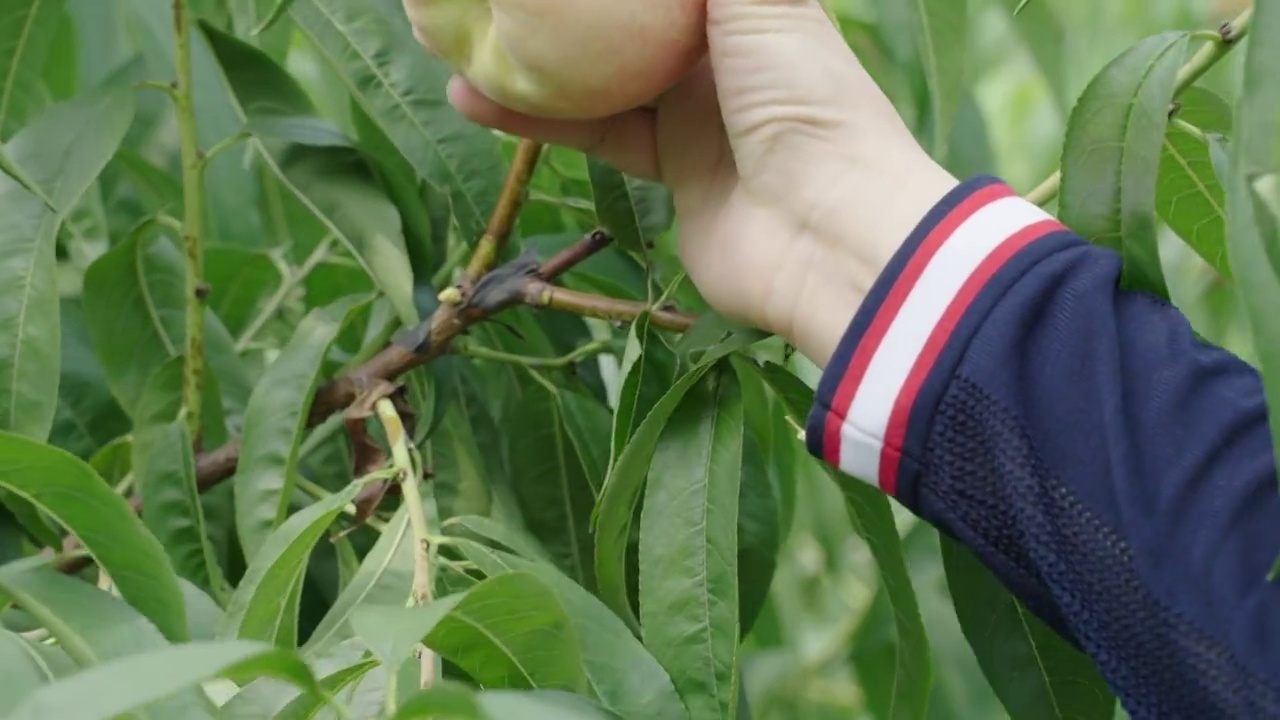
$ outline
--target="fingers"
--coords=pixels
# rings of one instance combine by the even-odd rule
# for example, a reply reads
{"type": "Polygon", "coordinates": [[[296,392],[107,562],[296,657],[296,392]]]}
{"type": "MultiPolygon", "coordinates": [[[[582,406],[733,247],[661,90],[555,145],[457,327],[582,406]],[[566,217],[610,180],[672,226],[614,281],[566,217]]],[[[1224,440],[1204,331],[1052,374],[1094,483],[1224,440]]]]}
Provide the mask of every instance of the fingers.
{"type": "Polygon", "coordinates": [[[512,135],[576,149],[605,161],[627,174],[644,179],[659,180],[660,172],[657,158],[655,113],[649,109],[638,109],[599,120],[583,121],[550,120],[531,117],[503,107],[482,94],[462,78],[455,76],[448,84],[448,101],[468,120],[512,135]]]}

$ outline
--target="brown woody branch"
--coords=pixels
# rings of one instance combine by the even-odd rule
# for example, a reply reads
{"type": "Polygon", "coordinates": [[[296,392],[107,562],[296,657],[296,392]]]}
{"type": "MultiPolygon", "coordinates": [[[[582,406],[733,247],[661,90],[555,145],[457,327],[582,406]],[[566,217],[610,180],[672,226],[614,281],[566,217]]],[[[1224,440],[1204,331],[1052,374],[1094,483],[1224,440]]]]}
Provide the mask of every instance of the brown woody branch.
{"type": "Polygon", "coordinates": [[[477,244],[464,275],[463,284],[473,284],[490,271],[494,266],[509,238],[526,199],[528,186],[544,148],[544,144],[524,138],[520,142],[497,204],[486,231],[477,244]]]}
{"type": "MultiPolygon", "coordinates": [[[[643,303],[604,297],[553,286],[549,281],[608,246],[614,238],[598,229],[540,265],[529,253],[485,274],[477,283],[459,285],[457,302],[443,303],[424,325],[397,336],[397,340],[348,375],[330,381],[318,389],[308,416],[308,426],[312,428],[382,385],[447,353],[454,339],[473,326],[512,306],[525,305],[616,321],[632,320],[652,308],[643,303]]],[[[233,440],[217,449],[196,456],[197,487],[201,493],[213,488],[234,474],[239,460],[239,440],[233,440]]],[[[691,326],[695,318],[665,308],[651,311],[651,322],[658,327],[681,331],[691,326]]],[[[56,564],[63,572],[77,572],[88,564],[89,558],[77,555],[56,564]]],[[[137,495],[130,498],[131,507],[140,512],[142,501],[137,495]]],[[[72,550],[79,546],[69,538],[63,549],[72,550]]]]}

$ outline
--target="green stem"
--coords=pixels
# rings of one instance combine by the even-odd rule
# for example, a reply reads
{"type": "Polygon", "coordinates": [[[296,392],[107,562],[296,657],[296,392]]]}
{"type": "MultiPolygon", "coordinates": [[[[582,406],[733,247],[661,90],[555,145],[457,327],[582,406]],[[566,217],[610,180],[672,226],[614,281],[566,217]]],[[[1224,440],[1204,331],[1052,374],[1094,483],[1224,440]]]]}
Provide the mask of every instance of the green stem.
{"type": "Polygon", "coordinates": [[[455,350],[458,354],[473,358],[519,365],[531,368],[549,368],[553,369],[567,367],[585,359],[609,352],[612,346],[610,341],[595,341],[586,344],[565,355],[558,357],[535,357],[518,355],[470,343],[455,343],[455,350]]]}
{"type": "Polygon", "coordinates": [[[241,131],[222,140],[212,146],[202,159],[202,167],[207,166],[210,161],[222,152],[252,137],[250,133],[246,131],[241,131]]]}
{"type": "MultiPolygon", "coordinates": [[[[390,399],[384,398],[377,401],[375,409],[380,422],[383,426],[391,452],[393,466],[399,474],[403,500],[407,510],[414,539],[414,564],[412,594],[410,600],[411,606],[423,606],[432,602],[432,583],[430,557],[431,547],[431,534],[427,523],[422,496],[419,485],[419,474],[415,466],[409,446],[409,439],[397,410],[390,399]]],[[[434,653],[422,646],[419,650],[421,663],[420,684],[423,689],[433,685],[436,674],[436,663],[434,653]]]]}
{"type": "Polygon", "coordinates": [[[331,247],[336,240],[335,236],[331,234],[324,238],[308,256],[296,271],[288,272],[280,285],[235,343],[235,350],[242,353],[252,342],[265,325],[277,314],[291,292],[321,263],[329,257],[331,247]]]}
{"type": "MultiPolygon", "coordinates": [[[[1175,81],[1174,95],[1175,99],[1193,85],[1248,35],[1254,9],[1250,6],[1233,20],[1225,24],[1181,67],[1175,81]]],[[[1044,205],[1057,196],[1061,187],[1061,169],[1056,172],[1025,196],[1027,200],[1038,205],[1044,205]]]]}
{"type": "Polygon", "coordinates": [[[203,341],[206,289],[203,278],[203,238],[204,218],[203,157],[199,148],[194,105],[191,36],[191,24],[186,0],[173,0],[173,13],[177,78],[174,88],[174,94],[183,179],[184,214],[182,235],[185,263],[186,342],[184,356],[184,371],[182,392],[187,424],[193,439],[199,438],[202,411],[203,341]]]}
{"type": "MultiPolygon", "coordinates": [[[[296,482],[297,488],[312,499],[318,501],[326,499],[332,495],[329,491],[314,482],[303,477],[297,477],[296,482]]],[[[386,530],[386,524],[375,517],[369,517],[363,523],[381,534],[386,530]]],[[[359,513],[354,505],[349,503],[341,510],[345,514],[354,517],[359,513]]]]}

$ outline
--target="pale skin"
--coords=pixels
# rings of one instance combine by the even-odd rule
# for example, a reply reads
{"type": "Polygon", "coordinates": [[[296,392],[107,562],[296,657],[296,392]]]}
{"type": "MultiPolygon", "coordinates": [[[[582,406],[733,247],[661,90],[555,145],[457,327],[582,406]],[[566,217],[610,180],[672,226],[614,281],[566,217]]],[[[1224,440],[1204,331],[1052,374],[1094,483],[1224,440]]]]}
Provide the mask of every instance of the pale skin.
{"type": "Polygon", "coordinates": [[[931,207],[959,183],[920,148],[889,101],[852,53],[816,0],[708,0],[708,59],[651,107],[595,121],[561,121],[532,118],[499,106],[457,76],[450,81],[449,100],[469,120],[519,136],[579,149],[609,162],[625,172],[667,184],[674,196],[679,226],[679,253],[692,281],[717,312],[785,337],[819,367],[825,367],[852,317],[893,254],[931,207]]]}

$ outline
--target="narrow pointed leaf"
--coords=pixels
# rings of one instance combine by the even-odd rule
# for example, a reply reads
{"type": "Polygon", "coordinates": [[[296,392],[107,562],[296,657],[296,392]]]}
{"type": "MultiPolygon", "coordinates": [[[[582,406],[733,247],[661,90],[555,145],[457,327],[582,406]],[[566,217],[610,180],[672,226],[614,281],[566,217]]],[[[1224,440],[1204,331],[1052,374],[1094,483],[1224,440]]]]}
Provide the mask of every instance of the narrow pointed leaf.
{"type": "Polygon", "coordinates": [[[283,185],[335,235],[340,239],[392,303],[402,323],[410,326],[419,320],[412,298],[413,282],[399,214],[379,187],[368,163],[339,130],[318,116],[314,106],[298,82],[261,50],[202,22],[200,27],[219,64],[239,114],[256,137],[255,142],[264,159],[283,185]]]}
{"type": "Polygon", "coordinates": [[[93,92],[51,108],[1,148],[5,167],[24,181],[20,183],[0,172],[0,216],[6,219],[0,233],[0,287],[5,288],[0,303],[0,428],[14,430],[43,441],[52,428],[57,403],[60,354],[60,324],[55,247],[62,216],[74,207],[118,148],[135,112],[131,92],[93,92]]]}
{"type": "Polygon", "coordinates": [[[726,361],[711,371],[685,395],[665,426],[655,448],[641,517],[639,565],[640,613],[645,643],[670,673],[693,717],[735,718],[738,679],[737,654],[740,626],[738,595],[738,512],[745,427],[741,386],[731,365],[726,361]]]}
{"type": "Polygon", "coordinates": [[[41,686],[73,672],[77,669],[59,650],[34,642],[7,630],[0,630],[0,665],[6,672],[0,675],[0,714],[7,717],[24,698],[41,686]]]}
{"type": "Polygon", "coordinates": [[[430,56],[416,43],[398,0],[376,0],[366,3],[352,3],[346,0],[294,0],[289,12],[300,30],[312,40],[362,108],[424,180],[448,194],[462,237],[478,240],[497,201],[505,173],[498,140],[489,131],[465,121],[446,101],[445,85],[451,73],[444,63],[430,56]]]}
{"type": "MultiPolygon", "coordinates": [[[[113,393],[125,411],[134,417],[147,383],[160,367],[183,352],[185,341],[185,286],[182,254],[172,239],[141,228],[97,259],[84,275],[83,308],[92,343],[113,393]]],[[[250,378],[234,351],[234,341],[216,316],[210,310],[205,317],[204,344],[206,359],[222,391],[224,405],[230,410],[242,408],[251,388],[250,378]]]]}
{"type": "Polygon", "coordinates": [[[936,158],[947,157],[951,128],[965,90],[965,74],[968,40],[968,0],[913,0],[916,45],[929,94],[932,132],[931,153],[936,158]]]}
{"type": "Polygon", "coordinates": [[[674,208],[669,190],[662,185],[629,177],[601,160],[588,158],[588,172],[598,223],[606,228],[624,250],[643,256],[656,241],[658,236],[670,228],[674,219],[674,208]]]}
{"type": "Polygon", "coordinates": [[[144,523],[162,543],[178,575],[216,597],[225,597],[225,578],[207,534],[203,509],[198,488],[190,435],[184,422],[176,419],[171,421],[144,425],[134,429],[132,452],[135,483],[143,500],[142,516],[144,523]]]}
{"type": "Polygon", "coordinates": [[[252,562],[270,534],[286,517],[297,475],[300,445],[324,359],[337,334],[366,303],[356,295],[312,311],[299,325],[289,342],[264,373],[250,397],[246,411],[240,461],[234,478],[237,533],[246,557],[252,562]]]}
{"type": "Polygon", "coordinates": [[[358,483],[353,483],[346,488],[292,515],[269,536],[253,559],[228,603],[227,613],[217,635],[224,639],[235,638],[268,642],[286,648],[297,647],[298,614],[303,580],[313,548],[344,507],[354,499],[361,487],[358,483]]]}
{"type": "Polygon", "coordinates": [[[686,394],[707,372],[709,366],[700,366],[690,371],[676,381],[670,390],[654,406],[620,454],[607,479],[598,501],[594,517],[596,536],[596,551],[595,560],[599,597],[638,634],[640,625],[630,604],[626,570],[627,544],[630,538],[633,518],[643,492],[651,461],[663,428],[686,394]]]}
{"type": "MultiPolygon", "coordinates": [[[[892,669],[884,668],[885,678],[871,689],[875,694],[871,699],[878,717],[918,720],[926,715],[933,681],[932,652],[906,562],[902,543],[888,499],[879,489],[846,475],[806,454],[801,456],[803,461],[817,464],[841,490],[855,531],[867,544],[876,563],[881,583],[892,609],[896,645],[892,669]]],[[[778,365],[770,363],[761,368],[762,376],[782,402],[796,427],[804,427],[814,400],[813,391],[794,375],[778,365]]]]}
{"type": "Polygon", "coordinates": [[[514,492],[528,531],[539,541],[560,568],[588,589],[595,588],[594,545],[589,526],[598,488],[603,481],[607,459],[606,436],[598,431],[609,424],[609,412],[603,404],[573,390],[547,387],[535,379],[522,382],[522,395],[512,400],[504,417],[504,427],[508,428],[509,458],[514,471],[514,492]]]}
{"type": "MultiPolygon", "coordinates": [[[[87,583],[44,567],[24,568],[8,566],[0,569],[0,594],[17,602],[46,628],[73,661],[82,668],[91,668],[121,658],[170,646],[169,642],[154,625],[122,600],[87,583]]],[[[206,700],[197,693],[184,693],[154,708],[158,716],[165,714],[179,714],[190,717],[209,717],[206,700]]]]}
{"type": "Polygon", "coordinates": [[[199,683],[221,677],[242,682],[261,677],[273,677],[312,692],[320,692],[315,678],[304,662],[291,652],[249,641],[224,641],[220,642],[196,642],[159,649],[146,653],[122,658],[44,687],[31,695],[7,720],[44,720],[48,718],[63,720],[109,720],[127,712],[141,708],[181,690],[197,687],[199,683]]]}
{"type": "Polygon", "coordinates": [[[1188,34],[1171,32],[1153,36],[1131,47],[1105,66],[1090,82],[1070,115],[1063,152],[1060,218],[1068,226],[1092,243],[1118,251],[1124,259],[1122,281],[1126,287],[1169,297],[1159,255],[1156,223],[1156,191],[1161,155],[1176,78],[1187,48],[1188,34]]]}
{"type": "Polygon", "coordinates": [[[303,646],[302,652],[309,657],[320,656],[337,644],[353,636],[350,621],[352,613],[363,605],[391,605],[408,597],[412,586],[413,544],[406,508],[402,507],[388,523],[371,550],[365,556],[356,574],[344,588],[303,646]]]}
{"type": "Polygon", "coordinates": [[[1176,118],[1190,125],[1170,124],[1164,140],[1156,193],[1156,203],[1160,218],[1198,255],[1217,271],[1227,277],[1231,275],[1226,248],[1226,196],[1211,157],[1209,136],[1230,134],[1231,109],[1223,99],[1203,88],[1192,87],[1179,96],[1176,118]]]}
{"type": "Polygon", "coordinates": [[[106,570],[123,598],[154,623],[167,638],[178,642],[186,637],[185,609],[176,576],[162,546],[145,528],[126,501],[105,484],[89,466],[65,452],[7,432],[0,432],[0,487],[16,494],[43,510],[77,537],[101,567],[106,570]]]}
{"type": "Polygon", "coordinates": [[[487,579],[464,593],[441,598],[425,606],[412,608],[364,606],[351,618],[354,629],[386,665],[399,664],[420,641],[466,671],[484,687],[537,687],[581,691],[587,688],[576,636],[568,616],[553,592],[536,575],[514,572],[487,579]]]}
{"type": "Polygon", "coordinates": [[[66,0],[8,0],[0,6],[0,141],[7,139],[23,125],[42,104],[44,98],[43,71],[55,43],[59,20],[66,7],[66,0]]]}
{"type": "MultiPolygon", "coordinates": [[[[1280,6],[1272,2],[1256,4],[1250,37],[1245,52],[1243,80],[1233,136],[1234,149],[1228,180],[1228,245],[1230,262],[1252,335],[1252,342],[1259,361],[1269,408],[1280,408],[1280,313],[1275,312],[1280,305],[1280,238],[1267,232],[1280,226],[1275,217],[1267,218],[1266,208],[1280,199],[1265,196],[1266,184],[1257,182],[1270,175],[1274,179],[1280,172],[1280,83],[1275,82],[1275,69],[1280,61],[1280,6]]],[[[1280,455],[1280,413],[1273,410],[1269,415],[1276,451],[1280,455]]]]}

